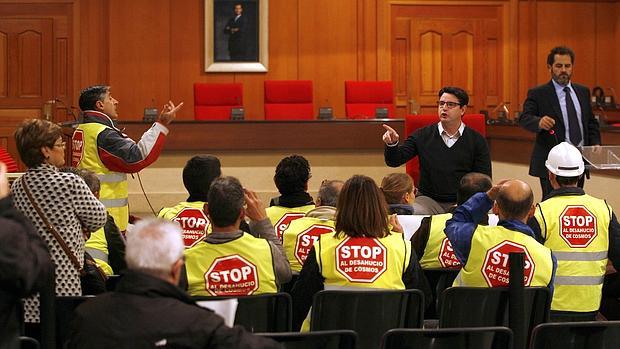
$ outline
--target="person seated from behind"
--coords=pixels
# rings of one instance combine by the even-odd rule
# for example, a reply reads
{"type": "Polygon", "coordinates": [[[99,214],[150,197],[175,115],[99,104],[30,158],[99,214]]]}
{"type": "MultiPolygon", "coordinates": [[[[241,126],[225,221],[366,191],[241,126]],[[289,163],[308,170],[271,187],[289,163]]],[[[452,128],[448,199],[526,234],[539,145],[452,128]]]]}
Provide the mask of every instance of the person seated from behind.
{"type": "Polygon", "coordinates": [[[325,233],[334,232],[336,208],[338,197],[345,182],[338,180],[324,180],[321,184],[316,202],[316,208],[309,211],[302,218],[292,221],[282,235],[283,245],[293,274],[298,275],[308,254],[314,243],[320,235],[325,233]]]}
{"type": "MultiPolygon", "coordinates": [[[[108,276],[120,273],[126,269],[125,254],[125,241],[114,221],[113,216],[107,213],[107,218],[105,226],[85,237],[86,241],[84,250],[93,258],[99,268],[108,276]]],[[[70,167],[60,168],[60,172],[65,172],[72,173],[82,178],[95,197],[99,198],[100,186],[100,181],[96,174],[92,171],[87,169],[81,169],[70,167]]],[[[83,292],[85,295],[90,293],[83,292]]]]}
{"type": "Polygon", "coordinates": [[[75,316],[70,324],[69,348],[152,348],[156,347],[181,348],[279,348],[278,344],[268,339],[255,336],[238,326],[231,328],[226,326],[223,319],[212,311],[197,306],[188,295],[177,287],[181,273],[184,247],[180,228],[176,224],[160,219],[146,219],[138,222],[127,238],[126,260],[129,268],[119,282],[115,292],[106,293],[81,304],[74,312],[75,316]]]}
{"type": "Polygon", "coordinates": [[[185,248],[190,248],[199,242],[211,229],[210,222],[203,209],[207,199],[211,183],[217,178],[221,176],[221,167],[220,160],[216,157],[212,155],[198,155],[191,158],[186,164],[183,170],[183,183],[189,195],[186,201],[181,202],[174,206],[162,208],[158,213],[158,217],[177,222],[183,230],[185,248]]]}
{"type": "Polygon", "coordinates": [[[430,304],[432,296],[428,284],[409,241],[404,240],[402,229],[395,218],[388,220],[387,204],[380,190],[371,177],[356,175],[346,181],[341,191],[336,208],[335,233],[321,234],[309,253],[291,293],[293,300],[293,329],[299,329],[311,306],[314,294],[322,290],[339,289],[363,290],[374,289],[419,289],[423,291],[426,305],[430,304]],[[384,246],[385,255],[377,255],[376,260],[385,260],[385,264],[373,271],[353,275],[358,281],[348,281],[353,276],[345,274],[343,265],[359,265],[370,260],[357,253],[352,253],[378,244],[384,246]],[[395,231],[389,230],[391,225],[395,231]],[[339,265],[336,261],[341,261],[339,265]]]}
{"type": "Polygon", "coordinates": [[[549,287],[553,290],[553,277],[557,264],[551,250],[538,242],[531,228],[526,224],[529,217],[534,213],[533,194],[528,184],[519,180],[505,180],[494,186],[485,193],[476,193],[468,200],[454,210],[452,218],[446,222],[445,232],[451,243],[456,257],[463,266],[455,280],[453,286],[480,287],[508,287],[509,273],[508,264],[509,252],[525,252],[524,285],[549,287]],[[479,225],[491,208],[500,217],[497,226],[479,225]]]}
{"type": "MultiPolygon", "coordinates": [[[[452,217],[452,213],[444,213],[446,214],[433,215],[423,218],[418,229],[411,239],[412,245],[420,259],[420,263],[423,269],[448,268],[460,268],[461,266],[452,249],[450,242],[444,232],[446,222],[452,217]]],[[[493,185],[491,179],[487,174],[472,172],[463,176],[459,183],[459,187],[457,191],[457,205],[461,205],[476,193],[485,192],[491,189],[493,185]]],[[[488,224],[488,216],[482,218],[482,224],[488,224]]],[[[448,211],[451,212],[457,207],[455,206],[448,211]]]]}
{"type": "Polygon", "coordinates": [[[383,178],[381,185],[381,189],[389,206],[389,214],[406,215],[414,215],[414,208],[410,205],[414,202],[416,189],[414,186],[413,180],[407,173],[392,173],[383,178]]]}
{"type": "Polygon", "coordinates": [[[313,198],[307,193],[308,187],[308,182],[311,176],[309,163],[303,156],[297,155],[291,155],[281,160],[277,166],[274,178],[274,182],[281,196],[272,199],[269,208],[267,208],[267,214],[275,228],[276,235],[281,240],[282,234],[293,220],[303,217],[305,213],[315,208],[313,198]]]}
{"type": "Polygon", "coordinates": [[[243,188],[235,177],[221,177],[214,180],[210,188],[205,210],[212,224],[212,233],[192,248],[185,251],[188,292],[193,296],[238,296],[278,292],[278,285],[291,281],[291,271],[281,243],[274,233],[273,227],[267,217],[263,204],[254,192],[243,188]],[[259,234],[257,238],[240,230],[239,225],[246,215],[251,219],[250,229],[259,234]]]}

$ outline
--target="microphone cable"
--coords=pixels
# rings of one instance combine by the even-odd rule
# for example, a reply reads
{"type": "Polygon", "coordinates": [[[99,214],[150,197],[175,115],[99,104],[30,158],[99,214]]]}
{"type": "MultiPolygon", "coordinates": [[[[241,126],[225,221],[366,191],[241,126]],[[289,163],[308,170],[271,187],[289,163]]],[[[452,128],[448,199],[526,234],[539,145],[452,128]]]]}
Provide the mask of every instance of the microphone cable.
{"type": "MultiPolygon", "coordinates": [[[[140,174],[138,171],[137,173],[135,173],[137,176],[141,190],[146,201],[154,217],[157,217],[157,215],[148,197],[143,185],[140,174]]],[[[134,177],[133,177],[133,173],[131,178],[136,178],[134,177]]]]}

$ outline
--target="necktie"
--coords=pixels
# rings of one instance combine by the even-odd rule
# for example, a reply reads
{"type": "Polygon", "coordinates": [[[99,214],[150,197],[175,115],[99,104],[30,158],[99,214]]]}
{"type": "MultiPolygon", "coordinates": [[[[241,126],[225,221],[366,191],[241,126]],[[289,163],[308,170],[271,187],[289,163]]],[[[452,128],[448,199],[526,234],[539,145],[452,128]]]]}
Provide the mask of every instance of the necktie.
{"type": "Polygon", "coordinates": [[[575,146],[579,145],[582,139],[581,129],[580,128],[576,111],[575,106],[571,97],[570,89],[567,85],[564,89],[566,102],[566,107],[568,116],[569,128],[569,132],[570,142],[575,146]]]}

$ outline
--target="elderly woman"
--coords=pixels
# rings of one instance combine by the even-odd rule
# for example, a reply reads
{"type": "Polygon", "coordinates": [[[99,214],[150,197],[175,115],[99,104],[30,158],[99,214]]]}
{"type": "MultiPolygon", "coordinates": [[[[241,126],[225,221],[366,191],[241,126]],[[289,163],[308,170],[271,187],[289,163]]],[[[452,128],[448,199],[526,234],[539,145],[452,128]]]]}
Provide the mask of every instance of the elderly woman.
{"type": "MultiPolygon", "coordinates": [[[[403,235],[390,230],[385,199],[373,179],[366,176],[356,175],[349,179],[343,186],[337,204],[335,220],[335,233],[322,234],[315,243],[306,260],[299,277],[291,292],[293,300],[293,327],[298,328],[308,313],[315,293],[325,289],[354,289],[362,290],[366,288],[393,289],[422,289],[428,304],[431,297],[430,289],[409,241],[404,240],[403,235]],[[369,268],[355,275],[356,281],[350,281],[340,270],[346,269],[346,265],[335,265],[338,263],[350,265],[362,265],[371,258],[366,252],[368,240],[378,240],[386,249],[385,260],[385,264],[378,268],[369,268]]],[[[392,225],[398,228],[397,222],[391,221],[392,225]]]]}
{"type": "Polygon", "coordinates": [[[414,210],[411,205],[415,199],[415,189],[413,180],[407,173],[392,173],[383,178],[381,185],[381,189],[388,205],[389,205],[389,214],[408,215],[414,215],[414,210]]]}
{"type": "MultiPolygon", "coordinates": [[[[65,164],[65,144],[60,126],[44,120],[32,119],[24,122],[15,133],[16,144],[22,161],[27,165],[28,171],[19,179],[15,181],[11,189],[14,196],[14,202],[17,209],[30,219],[47,244],[56,267],[56,295],[69,296],[82,295],[79,269],[84,264],[84,242],[83,229],[90,232],[97,230],[106,223],[106,209],[93,194],[83,180],[74,174],[59,172],[57,168],[65,164]],[[63,250],[63,244],[68,247],[68,251],[63,250]],[[52,231],[56,231],[60,236],[56,237],[52,231]]],[[[38,298],[26,299],[25,319],[27,323],[38,323],[38,298]]]]}

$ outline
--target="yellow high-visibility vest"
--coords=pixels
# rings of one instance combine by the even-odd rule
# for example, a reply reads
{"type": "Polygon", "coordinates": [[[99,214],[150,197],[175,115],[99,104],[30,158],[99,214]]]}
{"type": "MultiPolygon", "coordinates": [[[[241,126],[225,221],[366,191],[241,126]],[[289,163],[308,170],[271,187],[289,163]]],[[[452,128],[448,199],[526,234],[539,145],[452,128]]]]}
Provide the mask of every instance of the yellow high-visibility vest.
{"type": "Polygon", "coordinates": [[[283,232],[287,229],[289,224],[294,220],[304,217],[307,212],[315,208],[314,204],[291,208],[279,206],[273,206],[266,208],[266,212],[275,230],[276,235],[281,241],[283,232]]]}
{"type": "Polygon", "coordinates": [[[162,208],[158,214],[158,217],[163,218],[178,223],[183,230],[183,237],[185,248],[190,248],[194,246],[210,233],[212,228],[209,219],[204,211],[205,202],[201,201],[196,201],[194,202],[182,202],[172,207],[162,208]]]}
{"type": "Polygon", "coordinates": [[[293,272],[299,273],[310,251],[314,244],[322,234],[335,232],[335,222],[332,220],[309,217],[302,217],[302,218],[292,221],[282,236],[283,246],[293,272]]]}
{"type": "Polygon", "coordinates": [[[452,217],[451,213],[432,215],[428,240],[423,255],[420,260],[421,267],[425,269],[438,268],[458,268],[462,267],[455,255],[450,242],[444,232],[446,222],[452,217]]]}

